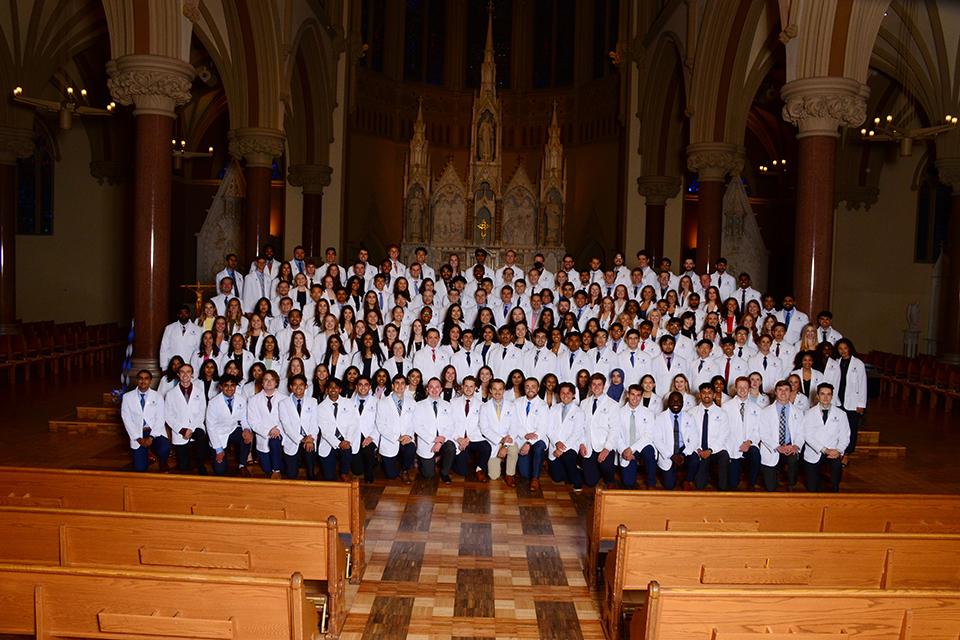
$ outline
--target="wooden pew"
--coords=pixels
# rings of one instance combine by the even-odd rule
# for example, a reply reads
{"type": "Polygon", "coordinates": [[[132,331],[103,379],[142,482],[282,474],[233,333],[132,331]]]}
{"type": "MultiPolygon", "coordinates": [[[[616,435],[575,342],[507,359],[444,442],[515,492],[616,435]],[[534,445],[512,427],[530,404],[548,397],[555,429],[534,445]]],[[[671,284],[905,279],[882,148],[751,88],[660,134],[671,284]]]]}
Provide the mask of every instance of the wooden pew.
{"type": "Polygon", "coordinates": [[[599,586],[600,546],[602,542],[613,542],[620,524],[631,530],[649,531],[816,532],[857,533],[960,533],[960,496],[942,495],[768,493],[668,492],[640,492],[628,490],[605,490],[598,487],[587,523],[587,545],[585,575],[592,590],[599,586]]]}
{"type": "Polygon", "coordinates": [[[122,570],[157,570],[175,573],[199,573],[213,575],[244,575],[254,577],[285,577],[299,572],[320,601],[330,630],[338,634],[345,618],[344,605],[346,552],[339,538],[336,519],[331,515],[327,523],[257,519],[245,519],[23,507],[0,507],[0,562],[122,570]]]}
{"type": "Polygon", "coordinates": [[[926,640],[956,638],[960,635],[960,591],[903,590],[777,589],[738,589],[663,587],[653,581],[648,588],[646,616],[635,616],[631,626],[631,640],[846,640],[854,637],[860,640],[926,640]]]}
{"type": "Polygon", "coordinates": [[[639,607],[650,581],[672,587],[726,586],[734,588],[793,586],[816,588],[902,589],[960,589],[960,535],[897,534],[769,533],[718,533],[629,531],[620,526],[613,552],[606,555],[605,590],[602,609],[604,624],[610,638],[619,638],[625,604],[639,607]]]}
{"type": "Polygon", "coordinates": [[[0,565],[0,634],[33,636],[45,640],[56,637],[75,638],[142,638],[146,637],[247,640],[313,640],[320,637],[316,608],[306,599],[303,578],[298,573],[287,579],[236,577],[12,565],[0,565]]]}
{"type": "Polygon", "coordinates": [[[116,511],[311,521],[324,524],[331,515],[337,518],[342,533],[351,535],[350,581],[358,584],[365,568],[365,512],[356,478],[352,483],[269,480],[53,469],[39,469],[0,467],[0,505],[51,507],[116,511]]]}

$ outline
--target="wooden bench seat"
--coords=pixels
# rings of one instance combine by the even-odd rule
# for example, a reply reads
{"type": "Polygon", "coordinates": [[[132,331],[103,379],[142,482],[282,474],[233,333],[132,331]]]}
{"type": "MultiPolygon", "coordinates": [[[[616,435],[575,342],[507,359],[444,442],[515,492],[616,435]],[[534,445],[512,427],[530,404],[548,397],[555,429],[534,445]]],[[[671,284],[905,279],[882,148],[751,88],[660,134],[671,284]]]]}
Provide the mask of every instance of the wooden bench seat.
{"type": "Polygon", "coordinates": [[[141,572],[0,564],[0,634],[35,636],[39,639],[60,638],[173,638],[252,640],[313,640],[319,637],[317,611],[306,597],[303,578],[298,574],[286,579],[174,574],[166,572],[141,572]]]}
{"type": "Polygon", "coordinates": [[[722,531],[876,533],[960,533],[960,496],[940,495],[857,494],[830,495],[802,493],[641,492],[626,490],[604,490],[598,486],[587,524],[586,578],[591,588],[599,587],[600,543],[612,543],[621,524],[631,531],[722,531]]]}
{"type": "Polygon", "coordinates": [[[308,583],[309,590],[321,599],[331,631],[339,633],[344,617],[344,597],[346,574],[346,552],[338,534],[336,519],[331,516],[327,523],[281,520],[224,518],[25,507],[0,507],[0,562],[123,570],[157,570],[176,573],[198,573],[214,575],[244,575],[256,577],[285,577],[299,572],[308,583]]]}
{"type": "Polygon", "coordinates": [[[349,483],[230,478],[52,469],[37,469],[0,467],[0,505],[54,507],[76,509],[290,520],[298,520],[325,523],[330,515],[336,517],[341,532],[350,536],[350,582],[359,582],[365,567],[365,514],[357,479],[349,483]]]}
{"type": "Polygon", "coordinates": [[[633,618],[630,634],[631,640],[835,640],[945,640],[960,637],[960,591],[913,590],[747,589],[662,587],[654,581],[648,588],[646,615],[633,618]]]}
{"type": "Polygon", "coordinates": [[[605,587],[602,611],[605,626],[610,638],[619,638],[624,610],[642,605],[648,584],[654,580],[664,587],[726,586],[735,588],[791,586],[817,588],[900,589],[937,589],[960,590],[960,535],[895,534],[771,533],[714,533],[630,531],[621,526],[614,549],[606,558],[605,587]]]}

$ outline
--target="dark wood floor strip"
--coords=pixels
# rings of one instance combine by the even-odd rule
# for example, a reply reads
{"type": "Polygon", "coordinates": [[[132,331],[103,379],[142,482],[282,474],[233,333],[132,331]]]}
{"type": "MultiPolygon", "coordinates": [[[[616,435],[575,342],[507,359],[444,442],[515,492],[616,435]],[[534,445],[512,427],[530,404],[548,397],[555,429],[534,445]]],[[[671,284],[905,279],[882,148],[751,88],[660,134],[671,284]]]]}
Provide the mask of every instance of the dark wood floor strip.
{"type": "Polygon", "coordinates": [[[406,639],[414,604],[414,597],[378,597],[375,600],[361,640],[401,640],[406,639]]]}
{"type": "Polygon", "coordinates": [[[489,489],[480,489],[466,488],[463,490],[462,511],[466,514],[489,514],[491,507],[491,498],[489,489]]]}
{"type": "Polygon", "coordinates": [[[532,585],[541,586],[568,586],[568,583],[559,551],[556,546],[526,546],[527,561],[532,585]]]}
{"type": "Polygon", "coordinates": [[[381,580],[394,581],[415,582],[419,580],[426,547],[426,542],[400,542],[393,543],[381,580]]]}
{"type": "Polygon", "coordinates": [[[492,569],[457,569],[457,584],[454,608],[454,617],[495,617],[494,592],[494,575],[492,569]]]}
{"type": "Polygon", "coordinates": [[[554,531],[546,507],[534,506],[520,506],[519,511],[522,528],[524,535],[546,535],[550,536],[554,535],[554,531]]]}
{"type": "Polygon", "coordinates": [[[492,526],[488,523],[465,523],[461,525],[459,548],[459,556],[469,556],[492,557],[493,551],[492,526]]]}
{"type": "Polygon", "coordinates": [[[537,601],[535,604],[540,640],[583,640],[583,636],[574,604],[570,602],[551,602],[537,601]]]}

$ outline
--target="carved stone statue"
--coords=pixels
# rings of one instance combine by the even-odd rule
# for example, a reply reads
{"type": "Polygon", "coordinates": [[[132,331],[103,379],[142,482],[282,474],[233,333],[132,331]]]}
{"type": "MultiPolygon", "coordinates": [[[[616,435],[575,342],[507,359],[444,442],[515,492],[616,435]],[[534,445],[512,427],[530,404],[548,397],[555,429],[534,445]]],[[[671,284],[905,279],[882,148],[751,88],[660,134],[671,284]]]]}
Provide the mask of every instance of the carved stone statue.
{"type": "Polygon", "coordinates": [[[560,205],[554,202],[550,202],[546,205],[544,214],[546,219],[546,244],[553,246],[558,244],[559,239],[560,219],[560,205]]]}
{"type": "Polygon", "coordinates": [[[464,232],[464,204],[462,198],[454,192],[438,194],[435,202],[434,211],[434,240],[441,242],[448,242],[462,240],[464,232]]]}
{"type": "Polygon", "coordinates": [[[492,121],[492,117],[489,112],[485,112],[480,121],[478,128],[479,156],[481,161],[493,161],[495,142],[495,127],[492,121]]]}
{"type": "Polygon", "coordinates": [[[410,201],[408,211],[408,217],[410,233],[410,239],[413,241],[418,241],[422,239],[422,227],[424,207],[424,201],[419,195],[415,195],[410,201]]]}

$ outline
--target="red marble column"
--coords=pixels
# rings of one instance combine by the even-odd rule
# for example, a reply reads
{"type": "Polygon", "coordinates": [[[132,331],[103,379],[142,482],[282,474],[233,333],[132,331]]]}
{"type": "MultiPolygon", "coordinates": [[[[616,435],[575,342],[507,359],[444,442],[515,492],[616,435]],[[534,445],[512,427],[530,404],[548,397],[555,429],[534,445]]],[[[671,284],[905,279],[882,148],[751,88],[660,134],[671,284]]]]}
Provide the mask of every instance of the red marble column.
{"type": "Polygon", "coordinates": [[[246,201],[246,223],[245,262],[250,262],[259,254],[263,247],[270,242],[271,183],[272,179],[272,167],[248,166],[245,170],[245,176],[247,184],[246,201]]]}
{"type": "Polygon", "coordinates": [[[16,212],[17,204],[16,184],[17,180],[16,165],[3,162],[0,166],[0,336],[17,332],[16,317],[16,229],[17,219],[16,212]]]}
{"type": "Polygon", "coordinates": [[[797,307],[807,312],[812,317],[829,308],[831,279],[834,218],[835,205],[834,190],[836,163],[836,136],[807,136],[798,138],[798,165],[794,276],[794,293],[797,307]]]}
{"type": "Polygon", "coordinates": [[[724,191],[724,183],[717,181],[701,181],[699,182],[698,199],[696,260],[698,273],[709,273],[713,271],[716,263],[721,254],[722,224],[722,203],[724,191]]]}
{"type": "Polygon", "coordinates": [[[331,184],[332,168],[326,165],[295,165],[288,168],[288,180],[291,185],[301,187],[303,195],[302,214],[302,243],[308,256],[322,258],[326,248],[323,244],[334,247],[339,249],[339,238],[322,238],[322,199],[324,188],[331,184]]]}
{"type": "Polygon", "coordinates": [[[172,162],[170,144],[173,134],[173,118],[164,115],[142,114],[136,116],[136,133],[134,191],[134,271],[133,304],[135,323],[133,351],[134,368],[153,368],[147,364],[156,363],[157,351],[167,319],[169,304],[170,231],[172,162]]]}
{"type": "Polygon", "coordinates": [[[302,241],[307,256],[316,257],[322,257],[324,253],[321,236],[322,197],[322,193],[305,192],[303,194],[303,218],[302,241]]]}
{"type": "Polygon", "coordinates": [[[637,181],[639,194],[645,198],[646,208],[644,248],[651,253],[655,264],[659,264],[659,260],[664,257],[665,207],[667,199],[678,196],[682,182],[678,177],[656,176],[641,176],[637,181]]]}

